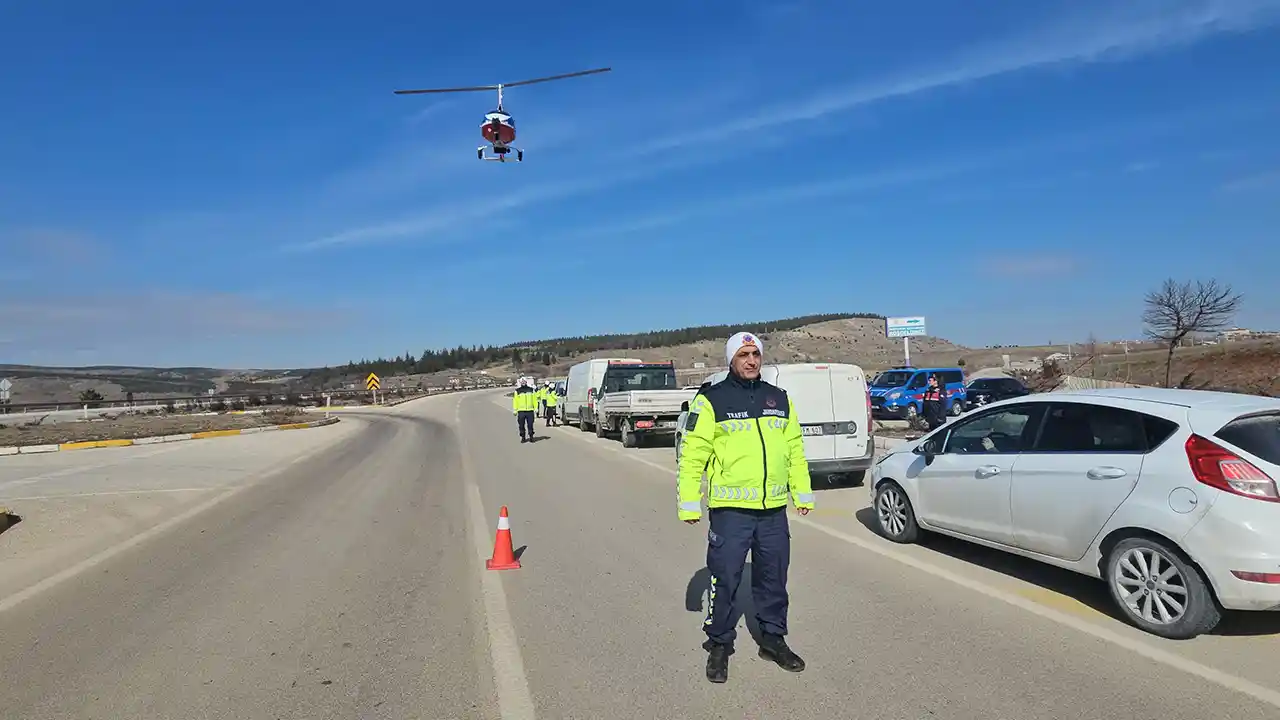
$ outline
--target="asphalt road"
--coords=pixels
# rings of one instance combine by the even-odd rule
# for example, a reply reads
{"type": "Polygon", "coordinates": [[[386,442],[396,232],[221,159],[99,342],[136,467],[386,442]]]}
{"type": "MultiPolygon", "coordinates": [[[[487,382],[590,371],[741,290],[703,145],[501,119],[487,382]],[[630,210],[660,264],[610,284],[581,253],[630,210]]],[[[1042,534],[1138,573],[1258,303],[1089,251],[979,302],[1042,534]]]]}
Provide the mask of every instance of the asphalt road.
{"type": "Polygon", "coordinates": [[[628,449],[570,428],[541,430],[545,440],[521,446],[507,403],[497,392],[428,398],[387,410],[349,413],[333,428],[293,433],[253,446],[262,436],[201,441],[151,457],[129,448],[29,457],[21,467],[0,462],[0,499],[28,516],[0,539],[0,713],[16,718],[651,718],[704,717],[1051,718],[1122,717],[1201,720],[1280,717],[1280,674],[1274,671],[1279,629],[1238,622],[1225,634],[1177,644],[1145,636],[1095,609],[1089,580],[1068,579],[954,545],[895,547],[868,532],[856,514],[867,500],[862,488],[823,490],[817,513],[793,520],[791,644],[810,664],[795,676],[757,658],[744,626],[726,686],[706,683],[700,633],[705,527],[677,523],[671,448],[628,449]],[[70,519],[48,495],[76,495],[100,503],[107,488],[126,485],[141,491],[209,487],[165,494],[184,498],[180,504],[129,517],[100,543],[25,564],[21,581],[10,571],[24,554],[59,546],[61,535],[32,536],[43,524],[65,527],[70,519]],[[499,573],[483,571],[500,505],[508,505],[523,569],[499,573]]]}

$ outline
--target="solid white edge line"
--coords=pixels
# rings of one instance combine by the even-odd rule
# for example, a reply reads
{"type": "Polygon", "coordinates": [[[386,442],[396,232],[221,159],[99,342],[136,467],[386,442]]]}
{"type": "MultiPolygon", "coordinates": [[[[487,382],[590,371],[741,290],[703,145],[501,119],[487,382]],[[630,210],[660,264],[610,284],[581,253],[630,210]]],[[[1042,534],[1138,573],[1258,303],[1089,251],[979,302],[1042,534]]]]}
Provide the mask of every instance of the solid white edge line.
{"type": "Polygon", "coordinates": [[[208,510],[248,488],[282,473],[292,466],[309,458],[311,454],[304,454],[260,476],[256,480],[236,485],[208,500],[184,512],[102,551],[78,563],[13,594],[0,598],[0,614],[37,595],[79,574],[208,510]]]}
{"type": "MultiPolygon", "coordinates": [[[[1155,662],[1165,665],[1276,707],[1280,707],[1280,692],[1249,680],[1160,649],[1079,618],[1071,616],[1017,595],[965,577],[936,565],[870,542],[789,511],[790,520],[883,557],[1016,607],[1130,651],[1155,662]]],[[[674,475],[678,471],[640,456],[623,452],[614,447],[604,446],[623,456],[674,475]]],[[[593,445],[596,438],[592,436],[580,438],[593,445]]]]}
{"type": "Polygon", "coordinates": [[[71,493],[59,495],[51,495],[20,497],[0,497],[0,501],[10,502],[40,501],[92,497],[127,495],[137,495],[192,492],[206,492],[221,489],[217,487],[187,487],[181,488],[147,489],[92,492],[82,493],[71,493]]]}
{"type": "Polygon", "coordinates": [[[536,713],[517,637],[499,571],[489,571],[481,564],[490,552],[487,523],[480,491],[471,466],[461,421],[461,406],[463,398],[459,398],[455,411],[455,420],[473,539],[480,576],[483,603],[485,610],[485,624],[488,630],[489,652],[500,715],[503,720],[535,720],[536,713]]]}

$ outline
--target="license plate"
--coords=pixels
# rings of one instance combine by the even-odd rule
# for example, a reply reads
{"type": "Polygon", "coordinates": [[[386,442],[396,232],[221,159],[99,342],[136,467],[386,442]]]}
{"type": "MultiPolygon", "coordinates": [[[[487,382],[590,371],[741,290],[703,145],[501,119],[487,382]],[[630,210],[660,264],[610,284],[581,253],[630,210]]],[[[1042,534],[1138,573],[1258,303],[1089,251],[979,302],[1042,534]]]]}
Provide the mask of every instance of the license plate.
{"type": "Polygon", "coordinates": [[[674,428],[678,425],[676,421],[664,421],[659,423],[659,427],[664,428],[674,428]]]}
{"type": "Polygon", "coordinates": [[[823,426],[802,426],[802,434],[806,436],[819,436],[823,434],[823,426]]]}

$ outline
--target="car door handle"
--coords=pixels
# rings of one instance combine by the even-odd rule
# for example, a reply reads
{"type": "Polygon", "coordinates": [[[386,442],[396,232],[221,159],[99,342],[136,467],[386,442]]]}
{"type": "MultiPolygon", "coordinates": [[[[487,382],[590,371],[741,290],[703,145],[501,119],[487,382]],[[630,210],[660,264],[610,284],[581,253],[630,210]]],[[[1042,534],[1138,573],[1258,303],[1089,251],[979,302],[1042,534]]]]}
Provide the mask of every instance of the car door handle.
{"type": "Polygon", "coordinates": [[[1122,478],[1127,474],[1125,470],[1115,467],[1102,466],[1090,469],[1087,473],[1087,477],[1092,480],[1115,479],[1122,478]]]}
{"type": "Polygon", "coordinates": [[[979,467],[974,473],[980,478],[986,478],[998,475],[1002,470],[998,467],[989,465],[979,467]]]}

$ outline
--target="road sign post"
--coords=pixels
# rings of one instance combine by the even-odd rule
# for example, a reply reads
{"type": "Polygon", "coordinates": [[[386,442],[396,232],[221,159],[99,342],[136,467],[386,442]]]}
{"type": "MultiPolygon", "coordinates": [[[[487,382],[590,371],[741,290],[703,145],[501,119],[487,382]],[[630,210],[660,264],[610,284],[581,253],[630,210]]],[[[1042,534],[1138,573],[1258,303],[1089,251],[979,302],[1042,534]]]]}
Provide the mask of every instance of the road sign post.
{"type": "Polygon", "coordinates": [[[366,379],[366,388],[372,392],[373,404],[378,404],[378,391],[381,386],[380,380],[377,375],[371,372],[366,379]]]}
{"type": "Polygon", "coordinates": [[[905,317],[889,317],[885,318],[886,326],[886,337],[892,338],[902,337],[903,343],[905,365],[910,367],[910,346],[909,341],[910,337],[927,335],[926,317],[922,316],[909,316],[905,317]]]}

